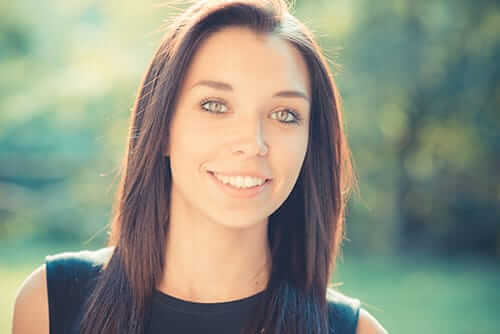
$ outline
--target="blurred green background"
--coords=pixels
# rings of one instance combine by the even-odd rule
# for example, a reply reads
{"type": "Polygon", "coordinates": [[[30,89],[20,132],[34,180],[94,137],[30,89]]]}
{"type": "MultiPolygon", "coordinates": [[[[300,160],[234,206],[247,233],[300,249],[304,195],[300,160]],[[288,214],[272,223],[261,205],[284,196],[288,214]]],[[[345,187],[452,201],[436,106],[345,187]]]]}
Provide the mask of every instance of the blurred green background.
{"type": "MultiPolygon", "coordinates": [[[[333,281],[344,284],[338,289],[359,299],[390,333],[498,333],[500,326],[500,107],[500,7],[496,1],[436,0],[328,0],[296,1],[296,15],[314,30],[330,61],[343,98],[346,128],[360,182],[360,193],[351,200],[347,220],[347,236],[333,281]]],[[[104,247],[119,163],[125,148],[128,119],[139,82],[161,38],[164,21],[176,13],[173,8],[152,0],[64,1],[0,1],[0,278],[0,332],[9,332],[13,302],[20,283],[51,253],[104,247]]]]}

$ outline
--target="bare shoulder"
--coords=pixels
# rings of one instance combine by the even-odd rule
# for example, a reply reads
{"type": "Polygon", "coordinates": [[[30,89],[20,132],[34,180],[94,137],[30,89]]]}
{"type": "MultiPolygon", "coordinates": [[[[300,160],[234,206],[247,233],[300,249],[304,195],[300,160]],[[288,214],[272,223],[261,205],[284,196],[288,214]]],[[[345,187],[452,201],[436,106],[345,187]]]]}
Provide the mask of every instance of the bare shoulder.
{"type": "Polygon", "coordinates": [[[362,308],[360,310],[356,334],[387,334],[387,332],[382,326],[369,312],[362,308]]]}
{"type": "Polygon", "coordinates": [[[29,334],[33,333],[42,334],[49,334],[49,315],[45,263],[31,273],[24,281],[19,288],[15,301],[12,324],[12,334],[29,334]]]}

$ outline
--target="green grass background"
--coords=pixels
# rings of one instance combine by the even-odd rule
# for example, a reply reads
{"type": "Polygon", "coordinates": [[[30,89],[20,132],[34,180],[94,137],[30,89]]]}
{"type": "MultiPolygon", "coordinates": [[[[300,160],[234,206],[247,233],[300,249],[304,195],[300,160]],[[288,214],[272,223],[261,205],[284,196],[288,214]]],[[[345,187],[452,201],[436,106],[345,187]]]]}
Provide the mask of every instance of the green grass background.
{"type": "MultiPolygon", "coordinates": [[[[393,256],[356,256],[345,254],[338,262],[338,268],[331,282],[342,284],[338,290],[350,296],[358,298],[362,301],[364,308],[374,315],[390,333],[420,334],[425,333],[481,334],[500,333],[500,290],[498,286],[500,279],[500,269],[493,263],[483,259],[472,257],[458,260],[440,259],[419,256],[400,258],[393,256]]],[[[1,279],[0,292],[0,333],[10,333],[14,300],[18,289],[25,278],[38,266],[42,264],[46,255],[66,251],[99,248],[95,245],[38,245],[30,246],[12,245],[0,246],[0,275],[1,279]]]]}

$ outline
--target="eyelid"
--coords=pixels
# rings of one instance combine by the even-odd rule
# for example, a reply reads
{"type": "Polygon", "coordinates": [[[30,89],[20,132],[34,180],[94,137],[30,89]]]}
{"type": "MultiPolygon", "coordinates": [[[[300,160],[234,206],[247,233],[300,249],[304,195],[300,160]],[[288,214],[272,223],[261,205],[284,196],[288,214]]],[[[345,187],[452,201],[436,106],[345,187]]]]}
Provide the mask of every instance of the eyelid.
{"type": "Polygon", "coordinates": [[[230,109],[230,107],[227,101],[221,98],[215,97],[206,97],[201,100],[199,104],[202,108],[204,104],[208,102],[214,102],[222,104],[228,109],[230,109]]]}
{"type": "Polygon", "coordinates": [[[302,116],[301,116],[300,112],[296,109],[289,107],[279,107],[272,111],[287,111],[297,117],[295,118],[300,118],[300,120],[302,116]]]}
{"type": "Polygon", "coordinates": [[[278,107],[271,112],[275,113],[274,112],[286,111],[290,114],[295,118],[295,120],[290,122],[280,122],[287,125],[294,125],[292,124],[300,125],[303,119],[303,118],[299,111],[293,108],[287,107],[278,107]]]}

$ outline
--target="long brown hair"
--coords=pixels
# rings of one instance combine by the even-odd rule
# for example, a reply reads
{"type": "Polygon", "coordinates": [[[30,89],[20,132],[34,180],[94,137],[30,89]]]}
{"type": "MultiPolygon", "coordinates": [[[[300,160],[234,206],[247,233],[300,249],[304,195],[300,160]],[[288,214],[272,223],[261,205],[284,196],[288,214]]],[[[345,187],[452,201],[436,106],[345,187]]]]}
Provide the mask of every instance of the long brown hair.
{"type": "Polygon", "coordinates": [[[88,298],[81,324],[81,334],[144,333],[155,285],[161,280],[164,264],[165,238],[169,223],[170,189],[172,182],[168,158],[162,155],[169,139],[169,128],[181,83],[193,56],[201,42],[209,35],[227,26],[244,26],[258,33],[276,34],[296,47],[301,53],[307,64],[311,81],[312,97],[308,147],[299,177],[290,195],[280,208],[269,217],[268,232],[273,264],[267,288],[261,301],[243,332],[255,334],[265,328],[265,333],[310,334],[328,333],[327,303],[326,298],[329,278],[333,271],[343,237],[344,209],[353,181],[350,154],[343,131],[340,98],[326,61],[309,30],[292,15],[283,0],[205,0],[196,2],[173,21],[146,71],[133,107],[128,142],[108,245],[114,247],[111,256],[101,272],[92,295],[88,298]]]}

